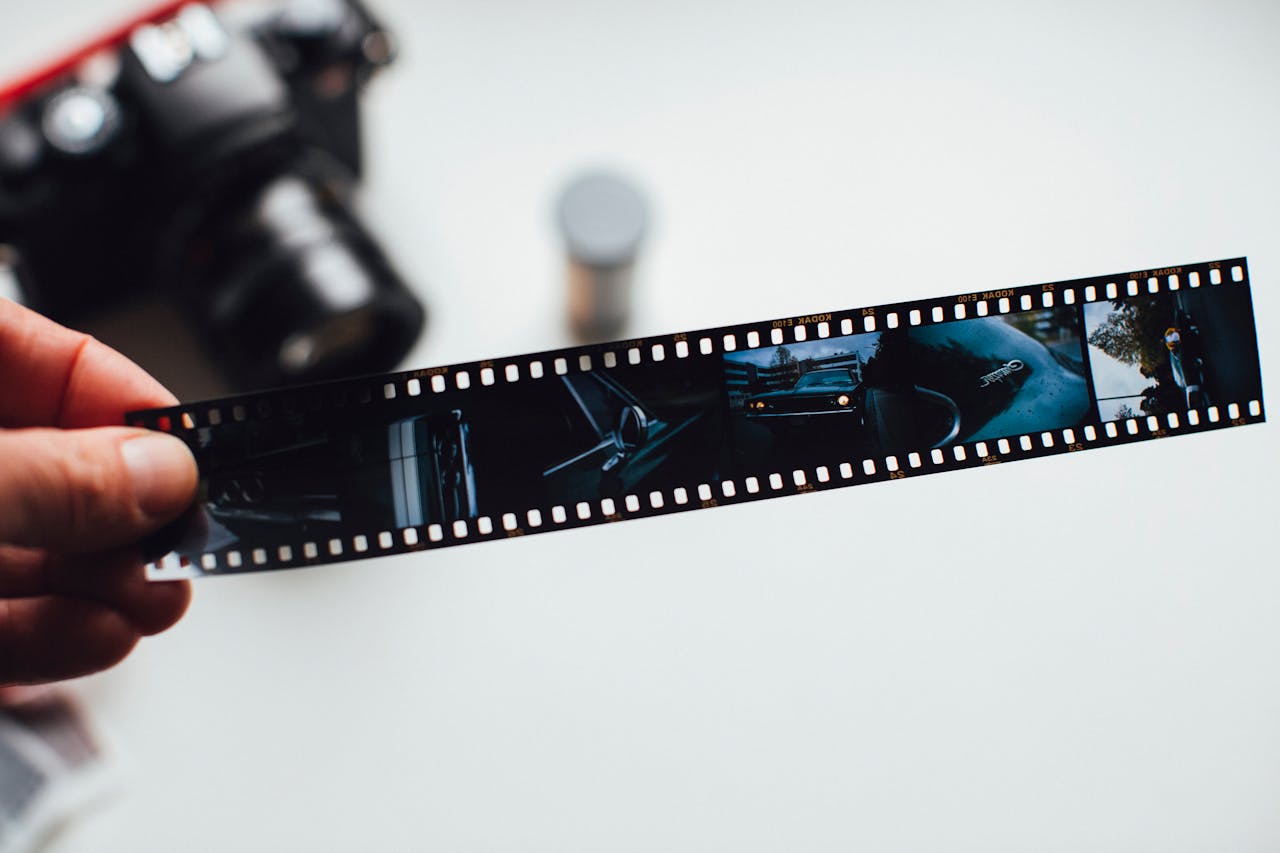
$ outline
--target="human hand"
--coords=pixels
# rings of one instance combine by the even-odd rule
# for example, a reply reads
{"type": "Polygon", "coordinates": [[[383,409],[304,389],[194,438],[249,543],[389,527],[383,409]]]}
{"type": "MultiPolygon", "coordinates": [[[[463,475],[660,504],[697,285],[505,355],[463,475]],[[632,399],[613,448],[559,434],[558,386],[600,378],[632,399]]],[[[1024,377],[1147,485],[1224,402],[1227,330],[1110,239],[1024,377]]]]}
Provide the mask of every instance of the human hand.
{"type": "Polygon", "coordinates": [[[175,398],[134,363],[94,339],[62,327],[10,301],[0,298],[0,685],[43,683],[91,673],[119,663],[142,637],[168,629],[184,614],[191,596],[187,582],[147,583],[139,542],[184,512],[195,498],[197,468],[187,446],[172,436],[118,426],[127,410],[175,405],[175,398]]]}

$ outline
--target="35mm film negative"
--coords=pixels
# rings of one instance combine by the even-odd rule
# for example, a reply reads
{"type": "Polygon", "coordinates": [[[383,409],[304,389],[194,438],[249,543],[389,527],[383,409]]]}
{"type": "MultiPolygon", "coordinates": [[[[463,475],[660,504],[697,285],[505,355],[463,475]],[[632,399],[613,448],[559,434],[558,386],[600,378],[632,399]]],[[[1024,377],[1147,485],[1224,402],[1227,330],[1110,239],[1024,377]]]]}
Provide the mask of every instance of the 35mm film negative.
{"type": "Polygon", "coordinates": [[[1225,428],[1265,419],[1246,260],[1239,258],[796,317],[266,392],[131,414],[128,423],[176,434],[189,444],[200,466],[202,494],[167,555],[147,567],[150,579],[161,580],[315,565],[704,508],[1225,428]]]}

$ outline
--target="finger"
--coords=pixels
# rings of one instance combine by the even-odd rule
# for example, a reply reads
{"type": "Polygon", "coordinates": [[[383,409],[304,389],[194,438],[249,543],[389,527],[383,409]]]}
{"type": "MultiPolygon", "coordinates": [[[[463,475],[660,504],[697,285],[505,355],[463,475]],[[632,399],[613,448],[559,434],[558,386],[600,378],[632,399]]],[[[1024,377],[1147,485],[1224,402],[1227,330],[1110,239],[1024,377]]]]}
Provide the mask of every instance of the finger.
{"type": "Polygon", "coordinates": [[[41,686],[22,686],[0,687],[0,709],[29,705],[51,700],[58,695],[58,688],[47,685],[41,686]]]}
{"type": "Polygon", "coordinates": [[[0,545],[0,598],[23,597],[43,595],[52,592],[51,586],[52,580],[48,572],[49,558],[47,553],[41,549],[23,548],[14,546],[0,545]]]}
{"type": "Polygon", "coordinates": [[[127,358],[83,333],[75,332],[6,299],[0,298],[0,397],[0,427],[55,426],[70,428],[114,425],[122,422],[125,411],[174,405],[177,400],[155,380],[127,358]]]}
{"type": "Polygon", "coordinates": [[[60,558],[38,549],[0,546],[0,598],[23,598],[53,595],[80,597],[107,605],[124,615],[141,635],[153,635],[172,627],[184,614],[191,601],[191,586],[187,581],[156,583],[146,581],[144,564],[136,549],[122,549],[114,552],[60,558]]]}
{"type": "Polygon", "coordinates": [[[177,517],[194,499],[197,480],[196,464],[185,444],[172,436],[138,429],[105,427],[87,430],[28,429],[0,431],[0,543],[47,548],[63,553],[87,553],[135,543],[177,517]]]}
{"type": "Polygon", "coordinates": [[[178,622],[188,609],[191,599],[191,585],[188,581],[165,582],[148,582],[140,554],[131,548],[114,552],[54,560],[52,569],[53,589],[59,594],[93,600],[108,606],[125,616],[140,634],[148,636],[163,632],[178,622]]]}
{"type": "Polygon", "coordinates": [[[140,639],[139,633],[121,614],[102,604],[75,598],[44,597],[0,601],[0,686],[43,683],[81,676],[108,668],[124,659],[140,639]]]}

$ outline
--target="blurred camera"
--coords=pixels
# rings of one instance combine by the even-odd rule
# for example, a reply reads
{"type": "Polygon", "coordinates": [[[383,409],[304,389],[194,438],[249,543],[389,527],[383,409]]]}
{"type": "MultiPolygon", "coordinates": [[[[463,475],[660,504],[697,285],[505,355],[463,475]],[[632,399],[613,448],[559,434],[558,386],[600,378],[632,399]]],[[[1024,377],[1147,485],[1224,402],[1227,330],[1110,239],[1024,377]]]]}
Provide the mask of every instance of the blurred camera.
{"type": "Polygon", "coordinates": [[[358,99],[366,81],[393,59],[393,42],[384,28],[356,0],[294,0],[282,3],[186,5],[126,30],[103,49],[0,104],[0,238],[28,305],[66,322],[143,292],[166,292],[183,306],[221,368],[243,387],[293,383],[391,369],[420,333],[426,315],[351,207],[351,194],[362,170],[358,99]]]}

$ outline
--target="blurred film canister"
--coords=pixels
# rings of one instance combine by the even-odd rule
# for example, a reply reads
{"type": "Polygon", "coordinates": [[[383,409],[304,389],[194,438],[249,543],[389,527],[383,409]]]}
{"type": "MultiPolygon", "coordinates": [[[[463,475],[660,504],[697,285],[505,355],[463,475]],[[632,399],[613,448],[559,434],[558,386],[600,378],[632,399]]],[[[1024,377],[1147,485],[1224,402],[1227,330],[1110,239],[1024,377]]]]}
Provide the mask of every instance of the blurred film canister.
{"type": "Polygon", "coordinates": [[[567,255],[569,321],[575,335],[581,340],[591,342],[616,337],[625,324],[630,310],[632,282],[636,257],[649,227],[649,209],[644,197],[634,184],[613,173],[595,172],[575,178],[560,193],[557,208],[557,216],[567,255]]]}

